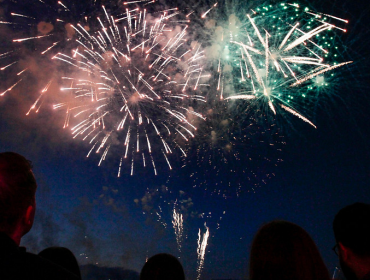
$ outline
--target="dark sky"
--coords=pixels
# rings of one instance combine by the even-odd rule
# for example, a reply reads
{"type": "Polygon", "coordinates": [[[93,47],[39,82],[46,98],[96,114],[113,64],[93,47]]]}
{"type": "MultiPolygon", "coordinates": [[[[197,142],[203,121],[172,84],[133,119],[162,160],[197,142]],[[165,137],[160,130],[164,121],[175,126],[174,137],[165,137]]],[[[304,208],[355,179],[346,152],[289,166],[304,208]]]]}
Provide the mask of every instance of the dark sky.
{"type": "MultiPolygon", "coordinates": [[[[37,114],[25,115],[35,96],[38,80],[28,80],[28,84],[0,99],[0,151],[16,151],[33,161],[34,169],[39,185],[37,200],[38,210],[35,226],[23,241],[30,251],[37,252],[48,246],[57,245],[67,246],[76,254],[81,264],[97,263],[102,266],[116,266],[139,271],[147,258],[159,252],[168,252],[180,257],[189,279],[196,279],[198,230],[205,231],[204,222],[210,229],[211,236],[209,240],[201,279],[230,278],[240,279],[247,276],[250,245],[254,235],[262,224],[275,219],[284,219],[298,224],[308,231],[318,246],[331,274],[337,264],[336,256],[331,250],[335,243],[331,227],[334,216],[344,206],[359,201],[370,203],[370,166],[369,85],[369,14],[370,6],[359,0],[347,0],[317,2],[317,8],[350,20],[348,31],[343,37],[343,44],[348,47],[344,55],[356,62],[351,67],[343,69],[340,82],[317,109],[314,118],[317,129],[289,116],[293,121],[280,120],[277,124],[281,137],[275,144],[282,151],[268,150],[262,143],[255,146],[243,142],[236,145],[241,157],[240,161],[229,160],[226,164],[219,158],[219,151],[211,150],[203,153],[213,156],[214,164],[220,172],[217,176],[198,164],[195,151],[189,153],[195,157],[188,159],[185,169],[179,162],[172,171],[163,170],[158,176],[153,176],[152,171],[138,170],[136,176],[124,175],[117,179],[117,162],[110,162],[108,158],[101,167],[97,167],[97,158],[86,158],[89,147],[78,140],[72,140],[67,130],[63,130],[63,114],[47,108],[37,114]],[[184,222],[184,236],[180,253],[171,222],[173,205],[176,200],[178,205],[183,206],[184,222]],[[259,166],[252,165],[245,155],[257,158],[262,154],[274,164],[257,161],[259,166]],[[225,182],[241,183],[242,189],[237,195],[225,187],[225,182]],[[226,193],[226,199],[211,193],[214,188],[226,193]],[[196,178],[204,178],[208,181],[193,189],[198,182],[196,178]],[[249,180],[253,170],[258,179],[249,180]],[[253,186],[258,180],[259,186],[253,186]]],[[[1,72],[1,92],[11,77],[12,72],[1,72]]],[[[261,137],[260,130],[270,128],[270,124],[261,124],[254,135],[261,137]]],[[[9,42],[1,40],[1,48],[5,47],[9,42]]],[[[232,123],[231,128],[239,127],[232,123]]]]}

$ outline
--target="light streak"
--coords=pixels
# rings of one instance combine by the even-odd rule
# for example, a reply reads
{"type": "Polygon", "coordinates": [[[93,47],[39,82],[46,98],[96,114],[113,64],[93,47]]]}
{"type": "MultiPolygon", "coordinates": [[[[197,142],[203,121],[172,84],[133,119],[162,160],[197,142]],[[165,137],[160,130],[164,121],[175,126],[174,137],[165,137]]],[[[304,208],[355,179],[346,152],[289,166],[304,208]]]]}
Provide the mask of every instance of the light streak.
{"type": "Polygon", "coordinates": [[[215,3],[211,8],[204,13],[202,14],[201,18],[205,18],[208,13],[215,7],[216,7],[218,3],[215,3]]]}
{"type": "Polygon", "coordinates": [[[313,78],[324,73],[332,70],[343,66],[349,64],[353,63],[353,61],[347,61],[349,62],[345,62],[332,66],[328,67],[319,71],[308,75],[299,80],[291,85],[289,86],[294,87],[303,83],[304,82],[313,78]]]}
{"type": "Polygon", "coordinates": [[[176,202],[174,204],[172,220],[173,227],[175,232],[177,244],[178,244],[178,248],[179,252],[181,252],[182,246],[183,228],[183,215],[177,212],[176,209],[177,199],[176,202]]]}
{"type": "Polygon", "coordinates": [[[201,229],[199,229],[198,236],[198,242],[197,253],[198,257],[197,280],[199,280],[201,276],[201,275],[204,265],[205,256],[206,250],[208,243],[209,233],[210,235],[209,228],[205,225],[207,224],[204,224],[206,231],[205,233],[201,234],[201,229]]]}
{"type": "Polygon", "coordinates": [[[6,93],[10,91],[19,84],[22,80],[21,78],[19,81],[18,81],[5,91],[4,92],[0,94],[0,96],[4,96],[5,94],[6,93]]]}
{"type": "Polygon", "coordinates": [[[59,42],[54,42],[52,46],[51,46],[41,53],[42,54],[44,54],[49,51],[53,48],[58,45],[59,42]]]}
{"type": "Polygon", "coordinates": [[[2,71],[8,68],[17,63],[19,62],[17,61],[14,62],[8,65],[1,68],[0,69],[2,71]]]}
{"type": "Polygon", "coordinates": [[[308,123],[314,127],[315,128],[317,128],[312,122],[300,114],[289,107],[285,106],[286,105],[281,104],[281,107],[292,114],[298,117],[304,121],[308,123]]]}
{"type": "Polygon", "coordinates": [[[25,38],[21,39],[14,39],[13,42],[23,42],[28,40],[39,39],[51,36],[54,34],[49,34],[47,35],[43,35],[32,37],[25,38]]]}
{"type": "Polygon", "coordinates": [[[12,16],[22,17],[26,18],[35,19],[35,18],[28,16],[20,14],[15,13],[11,13],[12,16]]]}

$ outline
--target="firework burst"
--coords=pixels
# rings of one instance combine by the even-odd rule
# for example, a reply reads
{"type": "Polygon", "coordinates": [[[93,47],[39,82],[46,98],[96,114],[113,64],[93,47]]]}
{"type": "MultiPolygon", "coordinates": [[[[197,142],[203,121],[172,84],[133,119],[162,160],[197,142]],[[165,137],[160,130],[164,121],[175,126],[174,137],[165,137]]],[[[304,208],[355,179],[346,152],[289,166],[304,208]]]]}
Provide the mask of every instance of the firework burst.
{"type": "MultiPolygon", "coordinates": [[[[128,159],[131,163],[131,176],[135,160],[139,160],[144,167],[151,161],[155,174],[157,174],[155,163],[152,155],[155,149],[164,156],[169,168],[172,169],[168,156],[175,149],[179,149],[185,157],[185,151],[178,144],[194,136],[195,127],[188,119],[202,116],[194,111],[191,106],[193,101],[205,101],[203,97],[196,94],[197,87],[203,87],[202,81],[207,75],[202,72],[201,60],[204,56],[198,44],[190,44],[186,38],[186,27],[171,24],[177,14],[176,10],[163,12],[159,17],[154,18],[144,10],[135,9],[132,13],[128,9],[120,18],[114,18],[107,15],[104,21],[98,18],[101,28],[93,35],[80,25],[76,30],[80,36],[76,41],[79,45],[72,56],[57,54],[54,58],[71,65],[86,74],[86,79],[65,77],[70,86],[62,89],[71,92],[72,102],[59,104],[54,107],[67,107],[67,114],[65,126],[69,126],[70,116],[81,117],[81,121],[72,128],[73,134],[88,139],[92,145],[91,151],[102,152],[100,163],[105,157],[110,148],[114,134],[125,147],[121,160],[128,159]],[[157,144],[152,142],[160,143],[161,149],[157,144]]],[[[118,175],[120,176],[121,165],[118,175]]]]}
{"type": "Polygon", "coordinates": [[[214,41],[208,51],[214,59],[214,67],[217,71],[217,91],[220,99],[235,100],[246,100],[251,111],[283,115],[287,112],[316,127],[308,118],[301,114],[300,110],[306,107],[307,99],[313,98],[312,89],[324,84],[334,70],[352,62],[339,62],[340,52],[337,42],[338,32],[346,32],[345,27],[347,21],[330,15],[318,13],[297,4],[280,3],[275,5],[268,5],[249,9],[246,15],[241,12],[229,13],[227,22],[223,25],[213,26],[214,41]]]}
{"type": "MultiPolygon", "coordinates": [[[[65,128],[71,127],[74,138],[80,138],[89,142],[91,146],[88,156],[94,153],[100,154],[99,166],[104,161],[109,152],[120,155],[119,177],[123,166],[129,166],[130,174],[134,175],[134,167],[137,163],[144,167],[151,165],[156,175],[158,166],[153,160],[160,155],[167,164],[169,169],[172,169],[169,156],[177,149],[181,155],[186,156],[185,152],[181,145],[194,136],[195,127],[192,123],[195,118],[203,118],[201,114],[194,111],[192,106],[198,102],[205,102],[204,97],[200,95],[200,88],[208,85],[203,82],[209,77],[203,70],[202,61],[204,54],[199,43],[188,40],[187,31],[189,20],[181,15],[176,8],[150,13],[145,9],[129,6],[137,3],[125,2],[121,10],[112,15],[109,9],[102,5],[98,18],[85,18],[80,22],[66,24],[69,37],[63,50],[52,56],[53,61],[62,77],[57,77],[57,82],[62,85],[58,99],[63,101],[54,105],[54,109],[66,110],[65,128]]],[[[38,111],[53,80],[50,80],[28,112],[38,111]]],[[[13,40],[13,43],[21,43],[30,40],[40,40],[54,34],[46,34],[42,36],[32,36],[13,40]]],[[[41,54],[51,51],[60,43],[55,42],[41,54]]],[[[67,4],[60,3],[66,13],[71,10],[67,4]]],[[[3,93],[8,92],[18,84],[20,80],[3,93]]],[[[152,2],[140,1],[143,6],[152,2]]],[[[45,23],[44,29],[53,29],[45,23]]],[[[17,62],[13,62],[3,69],[10,67],[17,62]]]]}

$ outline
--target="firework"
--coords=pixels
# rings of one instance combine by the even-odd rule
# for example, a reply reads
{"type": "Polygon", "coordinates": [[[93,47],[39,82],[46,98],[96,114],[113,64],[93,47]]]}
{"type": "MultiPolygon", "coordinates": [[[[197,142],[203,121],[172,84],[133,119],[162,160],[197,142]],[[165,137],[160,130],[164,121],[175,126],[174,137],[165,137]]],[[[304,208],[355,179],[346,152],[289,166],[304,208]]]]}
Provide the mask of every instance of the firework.
{"type": "Polygon", "coordinates": [[[174,205],[172,221],[173,226],[175,234],[179,252],[181,253],[182,242],[183,232],[183,216],[182,214],[177,212],[176,209],[177,199],[174,205]]]}
{"type": "Polygon", "coordinates": [[[287,112],[316,127],[308,118],[301,114],[299,110],[307,105],[307,99],[313,98],[312,89],[334,75],[331,71],[352,62],[339,62],[340,51],[337,44],[338,32],[346,32],[345,27],[347,20],[324,14],[318,13],[295,4],[282,3],[275,5],[268,5],[249,9],[246,15],[240,16],[238,12],[231,13],[226,24],[213,27],[214,41],[208,52],[213,58],[217,75],[216,80],[219,99],[234,100],[244,100],[251,108],[260,108],[263,114],[270,112],[275,115],[287,112]]]}
{"type": "Polygon", "coordinates": [[[168,187],[163,185],[157,188],[147,189],[145,195],[141,198],[136,200],[136,203],[141,205],[143,212],[148,217],[160,224],[163,229],[170,229],[169,225],[172,224],[172,226],[176,241],[178,250],[181,255],[182,252],[183,240],[188,238],[185,228],[186,223],[190,218],[193,219],[198,217],[198,212],[193,209],[194,205],[192,198],[188,197],[184,191],[180,190],[179,191],[174,187],[168,187]]]}
{"type": "MultiPolygon", "coordinates": [[[[82,120],[72,128],[73,134],[89,141],[92,145],[91,151],[98,153],[103,151],[99,164],[104,160],[113,142],[112,138],[118,138],[120,143],[124,143],[121,161],[127,159],[131,164],[131,176],[135,161],[140,161],[143,168],[150,162],[156,175],[157,171],[153,154],[162,154],[169,168],[172,169],[168,156],[175,148],[185,155],[184,151],[179,144],[192,138],[196,128],[188,119],[198,117],[202,118],[201,114],[194,112],[190,103],[195,100],[204,101],[203,97],[194,93],[201,84],[206,75],[202,71],[201,60],[204,56],[198,44],[190,45],[186,38],[186,27],[170,24],[177,14],[176,10],[172,13],[162,12],[159,17],[154,18],[145,10],[128,11],[118,19],[107,15],[105,20],[98,18],[101,28],[93,35],[80,25],[76,30],[80,36],[76,41],[79,45],[74,51],[73,57],[58,53],[54,58],[76,67],[79,73],[87,75],[83,78],[65,77],[70,86],[63,89],[72,97],[70,102],[56,105],[57,108],[63,107],[67,108],[66,127],[68,126],[72,115],[82,120]]],[[[121,170],[120,166],[118,176],[121,170]]]]}
{"type": "Polygon", "coordinates": [[[197,253],[198,257],[197,280],[199,280],[201,275],[202,269],[203,271],[205,256],[206,250],[208,243],[209,233],[210,235],[209,229],[206,225],[205,223],[204,225],[205,229],[206,229],[205,233],[201,234],[201,230],[199,228],[198,237],[198,242],[197,253]]]}
{"type": "MultiPolygon", "coordinates": [[[[100,166],[108,156],[115,156],[118,161],[118,177],[124,173],[137,174],[137,167],[151,168],[156,175],[159,167],[171,170],[179,160],[173,161],[174,157],[189,164],[186,157],[194,146],[200,157],[214,165],[217,160],[200,151],[209,151],[226,162],[231,162],[228,153],[239,159],[244,150],[233,148],[239,144],[245,146],[245,140],[252,138],[244,130],[261,117],[271,125],[275,124],[275,116],[293,115],[315,127],[314,122],[307,116],[313,100],[321,98],[316,92],[324,92],[336,69],[351,63],[339,61],[340,52],[337,45],[337,32],[345,32],[346,20],[313,11],[295,4],[284,3],[259,7],[248,7],[247,13],[227,10],[228,19],[217,26],[213,16],[222,5],[216,2],[203,11],[201,17],[207,30],[212,30],[212,42],[206,41],[202,45],[210,45],[205,52],[199,43],[190,39],[189,33],[194,33],[188,16],[196,14],[193,10],[185,16],[176,7],[157,11],[152,1],[135,1],[99,6],[93,0],[82,13],[82,6],[72,1],[56,1],[53,5],[35,1],[34,9],[26,9],[27,5],[11,4],[7,10],[12,11],[0,23],[15,30],[11,43],[15,48],[1,52],[0,57],[3,61],[0,70],[6,72],[19,67],[17,74],[0,95],[5,96],[28,80],[27,75],[42,71],[44,76],[39,96],[34,99],[27,113],[38,112],[50,95],[57,101],[53,108],[66,112],[64,127],[72,130],[73,138],[80,138],[90,145],[88,156],[97,155],[100,166]],[[37,57],[33,66],[23,62],[21,55],[26,49],[37,57]],[[217,112],[221,116],[205,123],[205,116],[223,106],[228,108],[217,112]],[[223,143],[216,153],[205,144],[223,143]],[[199,137],[201,145],[187,143],[195,136],[199,137]],[[205,54],[212,63],[213,69],[206,68],[205,54]],[[47,66],[34,69],[41,59],[47,66]],[[211,81],[208,73],[213,70],[216,74],[211,81]],[[43,15],[46,9],[51,12],[47,18],[43,15]],[[56,94],[55,85],[61,90],[56,94]],[[217,90],[209,90],[214,84],[217,90]],[[227,100],[226,106],[219,101],[227,100]],[[239,120],[249,120],[249,124],[239,120]],[[207,100],[208,104],[199,106],[207,100]],[[202,131],[196,131],[201,125],[202,131]]],[[[216,168],[221,175],[224,168],[216,168]]],[[[258,128],[269,130],[267,125],[258,128]]]]}
{"type": "MultiPolygon", "coordinates": [[[[53,108],[66,111],[64,128],[71,128],[73,137],[86,140],[91,146],[88,156],[94,153],[100,154],[99,166],[104,161],[109,153],[120,155],[118,177],[124,167],[128,167],[130,174],[134,174],[135,166],[147,167],[151,165],[156,176],[159,164],[155,165],[155,158],[161,157],[172,170],[170,156],[177,149],[180,155],[187,156],[181,146],[194,136],[196,126],[192,124],[194,118],[203,118],[201,114],[194,111],[192,106],[197,102],[205,102],[204,97],[199,93],[199,89],[207,85],[203,82],[209,77],[203,70],[202,61],[204,54],[200,45],[188,39],[187,31],[189,19],[183,20],[176,8],[153,13],[137,7],[133,9],[125,8],[123,12],[112,15],[107,7],[102,6],[99,17],[67,25],[70,35],[65,49],[70,51],[58,52],[51,59],[60,68],[58,72],[63,73],[57,82],[61,85],[59,98],[62,102],[55,104],[53,108]]],[[[50,80],[27,114],[34,110],[38,111],[53,80],[50,80]]],[[[40,40],[53,34],[42,35],[12,40],[15,44],[30,40],[40,40]]],[[[59,42],[55,42],[41,54],[53,49],[59,42]]],[[[67,4],[60,3],[66,12],[71,10],[67,4]]],[[[15,87],[18,82],[7,89],[3,94],[15,87]]],[[[142,1],[145,5],[150,2],[142,1]]],[[[133,3],[124,3],[125,6],[133,3]]],[[[4,69],[13,65],[9,64],[4,69]]]]}
{"type": "MultiPolygon", "coordinates": [[[[68,9],[66,5],[60,1],[44,1],[30,0],[25,3],[21,3],[13,1],[4,1],[4,13],[0,22],[0,27],[4,35],[4,42],[1,46],[1,51],[0,58],[5,61],[9,61],[6,67],[1,68],[9,78],[15,72],[13,79],[7,78],[3,85],[11,84],[7,88],[1,95],[9,94],[16,87],[29,83],[31,79],[37,79],[36,85],[42,84],[45,79],[49,79],[40,87],[44,89],[46,84],[49,84],[50,80],[54,73],[50,58],[57,52],[66,47],[66,43],[73,37],[73,30],[69,21],[77,21],[90,18],[89,12],[97,7],[95,1],[91,1],[91,3],[84,3],[84,9],[81,9],[81,4],[74,3],[73,9],[68,9]],[[15,78],[16,82],[12,82],[15,78]]],[[[40,98],[40,100],[34,104],[33,109],[37,110],[36,106],[41,104],[44,98],[40,98]]],[[[46,95],[47,90],[41,90],[42,95],[46,95]]]]}

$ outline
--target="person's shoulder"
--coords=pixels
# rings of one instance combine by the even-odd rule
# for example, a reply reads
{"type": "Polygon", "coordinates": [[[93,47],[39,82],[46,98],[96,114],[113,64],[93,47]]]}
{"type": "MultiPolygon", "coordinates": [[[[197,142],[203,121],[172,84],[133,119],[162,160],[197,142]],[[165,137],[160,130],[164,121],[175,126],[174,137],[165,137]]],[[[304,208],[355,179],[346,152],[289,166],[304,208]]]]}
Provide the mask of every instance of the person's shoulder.
{"type": "Polygon", "coordinates": [[[18,253],[12,255],[0,262],[0,279],[19,279],[42,280],[46,279],[65,280],[78,280],[78,277],[61,267],[34,254],[26,252],[19,251],[18,253]]]}
{"type": "Polygon", "coordinates": [[[368,273],[362,278],[359,280],[370,280],[370,272],[368,273]]]}
{"type": "Polygon", "coordinates": [[[26,260],[29,264],[31,266],[35,265],[33,266],[37,269],[35,269],[35,279],[45,279],[66,280],[77,280],[78,278],[77,276],[58,265],[51,262],[37,255],[30,253],[25,253],[26,255],[26,260]]]}

